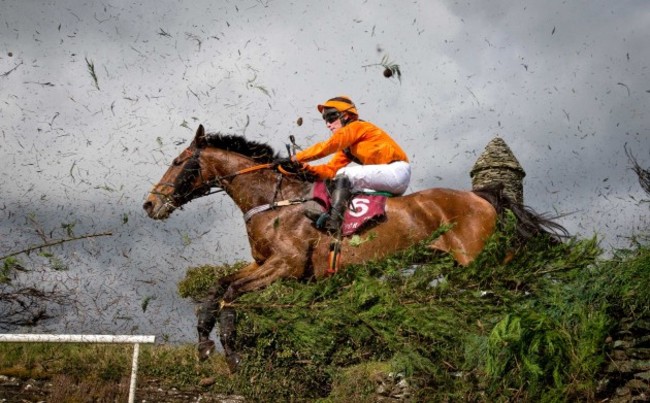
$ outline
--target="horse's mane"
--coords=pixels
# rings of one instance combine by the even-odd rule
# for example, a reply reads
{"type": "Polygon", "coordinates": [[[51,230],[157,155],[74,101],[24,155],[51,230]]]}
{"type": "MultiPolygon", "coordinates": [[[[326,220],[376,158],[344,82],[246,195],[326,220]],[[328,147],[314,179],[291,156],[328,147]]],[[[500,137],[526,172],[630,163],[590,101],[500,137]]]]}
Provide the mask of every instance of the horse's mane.
{"type": "Polygon", "coordinates": [[[207,133],[206,138],[207,144],[210,146],[238,153],[251,158],[260,163],[268,163],[276,161],[279,157],[272,147],[267,144],[257,142],[248,140],[244,137],[239,135],[216,133],[207,133]]]}
{"type": "MultiPolygon", "coordinates": [[[[207,145],[213,147],[233,152],[249,157],[261,164],[277,162],[281,158],[279,154],[275,152],[273,148],[267,144],[248,140],[244,136],[218,133],[208,133],[206,136],[207,145]]],[[[290,171],[296,174],[291,177],[301,181],[312,182],[317,181],[317,176],[309,171],[300,169],[300,164],[296,162],[296,169],[290,171]]]]}

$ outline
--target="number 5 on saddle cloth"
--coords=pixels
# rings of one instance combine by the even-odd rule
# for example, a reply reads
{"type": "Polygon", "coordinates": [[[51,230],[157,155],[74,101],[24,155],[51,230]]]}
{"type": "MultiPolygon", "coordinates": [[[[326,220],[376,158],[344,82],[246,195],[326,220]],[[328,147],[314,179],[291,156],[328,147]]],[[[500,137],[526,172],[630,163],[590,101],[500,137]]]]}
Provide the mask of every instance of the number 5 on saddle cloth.
{"type": "MultiPolygon", "coordinates": [[[[385,209],[387,197],[393,196],[389,193],[369,190],[367,192],[355,193],[352,197],[345,212],[341,232],[341,236],[349,236],[360,230],[385,219],[385,209]]],[[[329,212],[331,205],[330,196],[325,182],[319,181],[314,184],[312,195],[313,200],[317,202],[321,206],[323,214],[329,212]]]]}

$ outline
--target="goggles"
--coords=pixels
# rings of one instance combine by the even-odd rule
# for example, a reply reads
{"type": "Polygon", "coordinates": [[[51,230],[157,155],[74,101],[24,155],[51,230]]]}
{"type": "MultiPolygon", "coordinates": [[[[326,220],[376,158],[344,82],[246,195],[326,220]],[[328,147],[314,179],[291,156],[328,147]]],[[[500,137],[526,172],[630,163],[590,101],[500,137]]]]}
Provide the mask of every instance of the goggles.
{"type": "Polygon", "coordinates": [[[322,116],[324,121],[331,124],[337,120],[341,117],[341,113],[337,111],[330,111],[329,112],[325,112],[322,116]]]}

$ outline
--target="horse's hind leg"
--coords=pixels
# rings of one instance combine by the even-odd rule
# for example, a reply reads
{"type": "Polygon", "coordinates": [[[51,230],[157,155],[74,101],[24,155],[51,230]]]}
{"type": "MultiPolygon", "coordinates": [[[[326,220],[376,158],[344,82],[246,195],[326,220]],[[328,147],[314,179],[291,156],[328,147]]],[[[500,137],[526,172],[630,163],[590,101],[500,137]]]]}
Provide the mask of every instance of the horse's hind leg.
{"type": "Polygon", "coordinates": [[[493,208],[486,203],[479,208],[456,219],[452,228],[443,234],[430,245],[430,248],[439,250],[450,253],[459,264],[463,266],[468,266],[482,251],[489,236],[494,232],[496,223],[496,214],[493,208]]]}

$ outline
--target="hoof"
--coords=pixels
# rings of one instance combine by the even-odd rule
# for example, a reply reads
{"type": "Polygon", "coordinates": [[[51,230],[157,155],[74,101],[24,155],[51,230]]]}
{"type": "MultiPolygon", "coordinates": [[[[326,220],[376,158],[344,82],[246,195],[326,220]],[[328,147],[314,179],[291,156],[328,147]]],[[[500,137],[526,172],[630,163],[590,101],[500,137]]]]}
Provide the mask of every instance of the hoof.
{"type": "Polygon", "coordinates": [[[228,366],[231,373],[235,374],[238,370],[241,359],[239,355],[235,353],[231,353],[231,354],[226,355],[226,361],[228,366]]]}
{"type": "Polygon", "coordinates": [[[199,342],[197,349],[198,355],[198,359],[202,362],[208,359],[216,349],[215,344],[212,340],[207,339],[199,342]]]}

